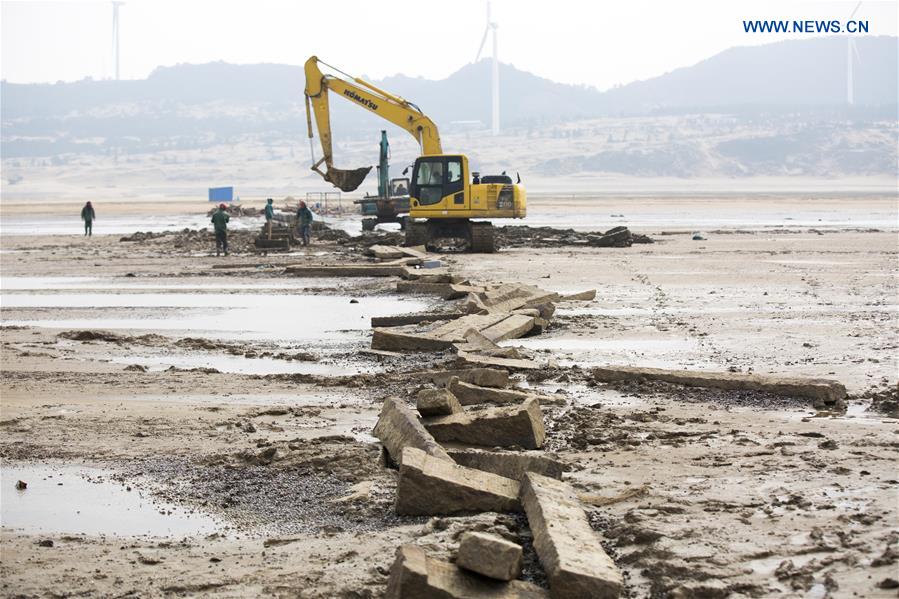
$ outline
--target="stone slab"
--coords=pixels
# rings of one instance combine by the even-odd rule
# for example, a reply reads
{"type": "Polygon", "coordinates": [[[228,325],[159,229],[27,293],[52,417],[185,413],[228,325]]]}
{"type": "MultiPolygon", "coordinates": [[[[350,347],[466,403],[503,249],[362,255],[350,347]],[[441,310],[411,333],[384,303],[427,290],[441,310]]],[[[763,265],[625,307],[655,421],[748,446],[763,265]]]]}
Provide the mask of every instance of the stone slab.
{"type": "Polygon", "coordinates": [[[441,351],[453,347],[453,341],[434,338],[430,334],[397,327],[373,328],[372,349],[392,351],[441,351]]]}
{"type": "Polygon", "coordinates": [[[491,326],[481,330],[482,335],[495,343],[505,340],[519,338],[530,332],[534,325],[535,317],[523,314],[511,314],[506,318],[499,322],[491,326]]]}
{"type": "Polygon", "coordinates": [[[522,479],[521,498],[534,539],[534,547],[548,577],[551,597],[555,599],[571,599],[587,597],[602,599],[618,597],[623,590],[623,577],[621,572],[604,550],[597,535],[592,529],[585,513],[573,490],[568,483],[533,473],[526,473],[522,479]]]}
{"type": "Polygon", "coordinates": [[[427,417],[449,415],[456,413],[462,413],[463,409],[458,400],[450,390],[446,389],[421,389],[416,396],[416,402],[417,409],[421,415],[427,417]]]}
{"type": "Polygon", "coordinates": [[[596,289],[570,294],[561,295],[560,300],[563,301],[591,301],[595,299],[596,295],[596,289]]]}
{"type": "Polygon", "coordinates": [[[469,314],[460,318],[435,327],[427,333],[433,337],[451,341],[458,343],[466,342],[466,337],[470,335],[472,331],[481,331],[505,320],[510,315],[506,314],[489,314],[485,315],[469,314]]]}
{"type": "Polygon", "coordinates": [[[456,559],[456,565],[462,568],[496,580],[509,581],[519,577],[522,569],[523,551],[521,546],[498,536],[479,532],[467,532],[462,535],[456,559]]]}
{"type": "Polygon", "coordinates": [[[535,361],[527,359],[505,358],[479,355],[471,352],[461,351],[457,351],[457,357],[459,362],[464,365],[479,367],[488,367],[501,368],[513,370],[535,370],[543,367],[535,361]]]}
{"type": "Polygon", "coordinates": [[[505,370],[489,368],[469,368],[463,369],[421,371],[404,374],[407,378],[444,386],[454,377],[461,381],[475,384],[482,387],[501,388],[509,385],[509,373],[505,370]]]}
{"type": "Polygon", "coordinates": [[[545,440],[545,431],[542,412],[536,399],[530,398],[520,405],[490,408],[447,416],[424,419],[422,423],[435,439],[442,442],[456,442],[489,447],[504,447],[517,446],[529,449],[541,448],[545,440]]]}
{"type": "Polygon", "coordinates": [[[793,397],[805,397],[825,403],[833,403],[843,400],[846,396],[846,387],[837,381],[829,379],[807,378],[798,378],[726,372],[712,372],[620,366],[613,367],[601,367],[593,369],[592,374],[595,381],[602,382],[629,380],[656,380],[688,386],[717,388],[728,390],[752,390],[793,397]]]}
{"type": "Polygon", "coordinates": [[[457,380],[449,380],[448,387],[462,405],[475,405],[487,403],[508,404],[521,404],[533,395],[516,389],[503,389],[487,388],[457,380]]]}
{"type": "Polygon", "coordinates": [[[519,494],[520,486],[518,481],[502,477],[492,473],[460,466],[451,460],[442,459],[408,445],[403,451],[398,480],[395,510],[398,515],[445,515],[486,512],[520,512],[519,494]]]}
{"type": "Polygon", "coordinates": [[[397,551],[396,558],[391,568],[385,596],[388,599],[547,599],[548,595],[546,591],[528,582],[516,581],[504,582],[470,574],[448,562],[429,558],[421,547],[413,545],[403,545],[397,551]]]}
{"type": "Polygon", "coordinates": [[[376,245],[378,244],[369,247],[365,252],[366,255],[374,256],[375,258],[383,260],[391,260],[398,259],[408,256],[400,248],[393,246],[376,245]]]}
{"type": "Polygon", "coordinates": [[[407,447],[416,448],[434,457],[452,462],[452,459],[444,449],[423,426],[415,413],[400,399],[393,397],[388,397],[384,401],[378,420],[373,430],[373,434],[381,441],[388,453],[393,459],[398,461],[402,459],[403,449],[407,447]]]}
{"type": "Polygon", "coordinates": [[[371,324],[372,328],[402,326],[427,322],[445,321],[454,320],[466,315],[464,313],[454,312],[432,312],[428,313],[421,313],[380,317],[371,317],[371,324]]]}
{"type": "Polygon", "coordinates": [[[507,451],[487,450],[472,448],[464,448],[446,447],[447,451],[452,459],[461,466],[482,470],[515,480],[520,480],[525,472],[532,472],[560,480],[566,467],[551,454],[540,451],[523,451],[519,452],[507,451]]]}
{"type": "Polygon", "coordinates": [[[313,266],[289,266],[285,269],[285,273],[289,275],[301,277],[371,277],[402,276],[405,271],[404,267],[398,266],[370,265],[313,266]]]}

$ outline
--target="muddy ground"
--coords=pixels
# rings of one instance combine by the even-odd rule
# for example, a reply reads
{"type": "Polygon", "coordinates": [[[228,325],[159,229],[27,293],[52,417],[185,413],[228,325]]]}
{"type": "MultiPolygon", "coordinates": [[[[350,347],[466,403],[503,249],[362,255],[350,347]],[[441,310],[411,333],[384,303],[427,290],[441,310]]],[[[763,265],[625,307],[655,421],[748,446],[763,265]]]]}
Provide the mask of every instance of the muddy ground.
{"type": "MultiPolygon", "coordinates": [[[[561,458],[611,556],[624,571],[629,597],[896,597],[899,544],[897,517],[899,422],[895,417],[897,338],[895,231],[805,230],[720,232],[695,242],[684,232],[645,231],[656,243],[623,248],[594,248],[535,239],[536,249],[516,230],[514,246],[493,255],[440,257],[453,271],[476,281],[519,281],[566,293],[597,287],[596,302],[561,305],[548,332],[510,343],[556,364],[517,382],[565,397],[563,405],[545,405],[548,448],[561,458]],[[595,385],[588,367],[605,363],[709,368],[834,378],[846,384],[851,396],[846,413],[819,413],[801,399],[652,385],[595,385]]],[[[211,257],[205,235],[185,233],[120,242],[120,236],[3,237],[1,459],[6,472],[44,472],[73,466],[101,473],[107,484],[141,493],[162,510],[179,509],[214,520],[214,531],[191,535],[123,536],[79,532],[79,521],[3,527],[0,590],[4,596],[169,595],[381,597],[396,547],[412,541],[449,560],[464,529],[492,530],[526,545],[526,578],[545,585],[523,517],[497,514],[444,518],[399,518],[391,510],[397,472],[382,467],[371,429],[385,395],[411,396],[421,383],[406,373],[453,362],[448,353],[380,359],[357,352],[368,346],[367,319],[353,317],[344,334],[326,342],[230,337],[194,330],[160,330],[140,325],[143,318],[177,316],[198,308],[55,306],[12,302],[34,294],[76,296],[87,288],[64,289],[72,277],[88,277],[93,293],[225,293],[237,296],[275,296],[297,301],[297,310],[276,315],[287,324],[320,317],[303,309],[304,297],[394,301],[392,279],[287,280],[280,269],[285,264],[359,261],[366,240],[318,241],[308,252],[290,255],[211,257]],[[254,373],[219,365],[261,358],[272,372],[254,373]],[[213,365],[195,366],[177,361],[200,353],[213,365]],[[115,331],[101,326],[109,318],[133,319],[115,331]],[[54,318],[90,326],[49,326],[54,318]]],[[[38,474],[17,497],[23,502],[53,482],[38,474]]],[[[421,297],[416,306],[448,308],[440,299],[421,297]]],[[[3,487],[16,483],[4,472],[3,487]]],[[[65,502],[64,486],[53,490],[65,502]]]]}

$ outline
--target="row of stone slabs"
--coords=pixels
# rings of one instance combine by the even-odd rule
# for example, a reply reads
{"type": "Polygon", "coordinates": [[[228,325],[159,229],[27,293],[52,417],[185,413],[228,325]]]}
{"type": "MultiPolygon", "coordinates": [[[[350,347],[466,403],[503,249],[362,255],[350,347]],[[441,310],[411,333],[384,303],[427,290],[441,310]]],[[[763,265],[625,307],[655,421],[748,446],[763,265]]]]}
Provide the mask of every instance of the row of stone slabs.
{"type": "MultiPolygon", "coordinates": [[[[398,462],[399,472],[395,510],[400,515],[453,515],[483,512],[525,512],[534,537],[534,545],[550,583],[550,592],[524,581],[499,578],[497,572],[514,572],[508,552],[480,549],[477,576],[466,572],[465,557],[454,565],[429,558],[415,545],[401,546],[391,571],[387,597],[509,597],[617,597],[624,586],[621,573],[602,548],[573,489],[562,478],[563,465],[539,451],[447,450],[439,441],[459,441],[473,445],[514,446],[536,449],[544,444],[543,420],[538,401],[533,396],[519,404],[495,407],[473,413],[461,412],[420,418],[404,401],[391,397],[385,400],[374,431],[391,459],[398,462]]],[[[448,387],[464,385],[469,398],[480,388],[487,392],[504,390],[482,387],[450,377],[448,387]]],[[[470,377],[485,383],[487,369],[472,369],[470,377]]],[[[441,390],[446,398],[455,396],[447,389],[441,390]]],[[[483,538],[478,546],[490,545],[483,538]]],[[[456,374],[469,378],[465,370],[456,374]]]]}
{"type": "Polygon", "coordinates": [[[595,290],[564,298],[555,293],[524,285],[475,286],[449,278],[432,277],[399,282],[396,289],[401,292],[435,293],[447,300],[465,298],[459,313],[452,314],[449,321],[424,331],[412,325],[437,320],[424,315],[371,323],[375,326],[372,349],[385,351],[436,351],[454,348],[462,362],[474,368],[444,374],[437,389],[420,390],[417,400],[418,416],[404,401],[393,397],[385,399],[374,433],[384,446],[388,459],[398,462],[399,472],[395,509],[399,515],[447,515],[483,512],[525,512],[531,525],[535,548],[550,582],[550,591],[516,579],[520,573],[521,548],[500,538],[464,535],[455,564],[432,559],[417,545],[401,546],[391,570],[387,594],[391,598],[556,597],[618,597],[623,587],[623,576],[600,544],[573,489],[562,480],[563,464],[537,450],[544,445],[545,431],[539,399],[530,393],[505,388],[510,382],[506,371],[477,367],[478,363],[526,368],[534,365],[496,344],[546,327],[560,299],[591,300],[595,290]],[[447,450],[441,443],[453,443],[487,447],[517,447],[527,451],[447,450]],[[488,403],[495,406],[466,412],[462,407],[488,403]]]}

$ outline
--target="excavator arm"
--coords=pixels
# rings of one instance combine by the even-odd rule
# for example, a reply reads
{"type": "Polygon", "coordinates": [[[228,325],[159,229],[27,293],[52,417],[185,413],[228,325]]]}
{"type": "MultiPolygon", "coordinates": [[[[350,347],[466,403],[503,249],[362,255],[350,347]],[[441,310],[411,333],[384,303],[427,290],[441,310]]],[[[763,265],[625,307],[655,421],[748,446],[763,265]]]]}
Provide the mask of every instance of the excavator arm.
{"type": "Polygon", "coordinates": [[[311,149],[313,142],[313,113],[324,156],[316,162],[313,154],[312,169],[322,175],[324,179],[346,192],[353,191],[361,184],[371,167],[347,170],[335,168],[333,164],[332,137],[330,122],[329,90],[356,105],[362,107],[409,132],[419,143],[422,155],[443,154],[437,125],[411,102],[383,90],[359,78],[349,77],[350,81],[322,73],[319,64],[324,64],[314,55],[305,62],[305,93],[308,135],[311,149]],[[319,168],[323,162],[326,168],[324,172],[319,168]]]}

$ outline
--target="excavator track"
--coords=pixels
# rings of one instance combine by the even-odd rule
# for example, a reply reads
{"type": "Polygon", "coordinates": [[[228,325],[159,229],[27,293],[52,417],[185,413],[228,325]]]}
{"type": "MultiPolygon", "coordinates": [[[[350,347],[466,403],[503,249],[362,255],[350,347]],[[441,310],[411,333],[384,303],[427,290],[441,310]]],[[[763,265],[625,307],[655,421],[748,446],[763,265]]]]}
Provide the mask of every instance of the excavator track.
{"type": "Polygon", "coordinates": [[[415,221],[408,219],[405,231],[405,246],[412,246],[424,245],[431,250],[440,250],[439,240],[455,240],[462,243],[457,248],[473,253],[494,253],[496,249],[493,225],[488,222],[475,222],[464,219],[453,220],[433,219],[426,221],[415,221]]]}
{"type": "Polygon", "coordinates": [[[416,222],[408,218],[405,229],[405,245],[408,247],[427,245],[429,236],[428,233],[429,228],[427,222],[416,222]]]}
{"type": "Polygon", "coordinates": [[[473,253],[493,253],[496,251],[494,231],[492,223],[488,222],[470,222],[470,251],[473,253]]]}

